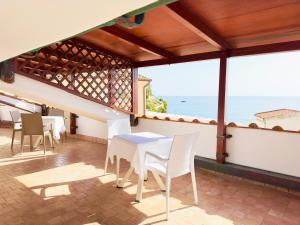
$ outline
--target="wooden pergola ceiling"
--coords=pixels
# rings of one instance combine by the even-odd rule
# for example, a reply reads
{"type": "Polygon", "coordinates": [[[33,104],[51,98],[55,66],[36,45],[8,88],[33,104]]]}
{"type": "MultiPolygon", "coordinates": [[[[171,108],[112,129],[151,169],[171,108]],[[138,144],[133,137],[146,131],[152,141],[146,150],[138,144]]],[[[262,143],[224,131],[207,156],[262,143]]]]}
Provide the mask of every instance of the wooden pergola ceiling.
{"type": "Polygon", "coordinates": [[[144,24],[139,27],[132,29],[127,29],[117,26],[107,27],[89,32],[78,37],[81,39],[129,58],[136,62],[138,66],[144,66],[165,64],[213,58],[220,58],[220,52],[226,50],[229,56],[250,54],[265,52],[279,51],[300,49],[300,1],[296,0],[267,0],[263,1],[259,0],[246,1],[228,0],[217,1],[199,0],[180,0],[180,1],[155,9],[146,13],[144,24]]]}

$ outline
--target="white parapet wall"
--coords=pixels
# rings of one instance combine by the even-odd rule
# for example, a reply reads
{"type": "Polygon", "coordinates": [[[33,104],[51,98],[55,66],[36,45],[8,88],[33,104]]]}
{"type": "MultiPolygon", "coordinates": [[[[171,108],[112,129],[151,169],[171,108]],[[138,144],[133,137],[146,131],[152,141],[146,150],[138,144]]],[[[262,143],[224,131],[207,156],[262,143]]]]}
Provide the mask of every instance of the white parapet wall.
{"type": "Polygon", "coordinates": [[[231,127],[227,131],[228,133],[233,135],[233,138],[229,139],[227,143],[227,152],[230,154],[226,161],[237,164],[260,169],[274,172],[293,176],[300,177],[300,165],[299,161],[300,157],[300,133],[285,132],[269,130],[231,127]]]}
{"type": "MultiPolygon", "coordinates": [[[[297,177],[300,177],[300,166],[299,162],[300,156],[300,133],[285,132],[269,130],[235,127],[228,127],[228,134],[232,134],[234,136],[227,141],[227,151],[229,156],[226,160],[229,162],[240,165],[264,170],[297,177]]],[[[216,138],[217,126],[206,124],[185,122],[171,121],[152,119],[140,118],[138,126],[134,128],[134,132],[140,132],[147,131],[154,132],[169,136],[173,136],[177,134],[182,134],[186,133],[199,132],[199,139],[196,148],[196,155],[207,158],[214,159],[216,158],[216,138]]]]}
{"type": "Polygon", "coordinates": [[[57,88],[21,75],[16,74],[15,81],[14,83],[10,84],[0,81],[0,91],[4,91],[13,94],[45,104],[48,106],[54,107],[65,111],[65,115],[67,119],[66,124],[67,130],[69,130],[69,118],[70,112],[74,113],[78,115],[77,124],[78,126],[77,133],[83,135],[103,139],[107,139],[107,131],[106,120],[111,119],[129,118],[128,114],[114,110],[100,104],[77,96],[57,88]]]}
{"type": "Polygon", "coordinates": [[[31,103],[24,101],[21,100],[23,99],[16,99],[12,97],[3,95],[0,94],[0,101],[1,101],[14,105],[19,108],[30,111],[35,112],[41,112],[41,106],[37,105],[38,104],[31,103]]]}
{"type": "Polygon", "coordinates": [[[216,137],[217,127],[216,125],[204,124],[185,122],[179,122],[159,120],[152,119],[148,119],[140,118],[138,126],[133,128],[133,132],[139,132],[146,131],[158,133],[169,136],[173,136],[177,134],[183,134],[188,133],[199,132],[199,137],[196,148],[196,154],[202,157],[213,159],[216,159],[216,137]]]}
{"type": "Polygon", "coordinates": [[[77,119],[77,127],[78,125],[77,131],[76,129],[77,134],[85,135],[86,136],[98,138],[103,139],[107,139],[107,127],[106,122],[103,122],[91,119],[86,117],[80,116],[77,119]]]}
{"type": "Polygon", "coordinates": [[[21,113],[28,113],[28,112],[6,105],[0,103],[0,121],[12,121],[10,113],[10,111],[19,111],[21,113]]]}

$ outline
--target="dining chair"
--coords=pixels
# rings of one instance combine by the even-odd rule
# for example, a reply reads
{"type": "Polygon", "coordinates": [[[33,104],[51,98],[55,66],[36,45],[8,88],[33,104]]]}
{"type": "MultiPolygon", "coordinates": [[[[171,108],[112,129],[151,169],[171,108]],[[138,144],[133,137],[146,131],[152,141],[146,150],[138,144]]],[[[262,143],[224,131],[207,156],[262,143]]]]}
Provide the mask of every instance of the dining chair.
{"type": "MultiPolygon", "coordinates": [[[[127,134],[131,133],[131,129],[130,122],[128,118],[123,118],[125,119],[119,119],[107,120],[107,131],[108,133],[107,138],[108,136],[107,150],[105,162],[104,174],[106,174],[108,165],[108,161],[110,157],[109,148],[110,143],[114,135],[127,134]]],[[[112,158],[111,159],[112,161],[112,158]]]]}
{"type": "Polygon", "coordinates": [[[10,111],[11,118],[13,123],[13,130],[11,146],[11,150],[13,150],[13,146],[15,137],[15,133],[17,132],[21,132],[22,130],[21,115],[19,111],[10,111]]]}
{"type": "Polygon", "coordinates": [[[53,137],[53,133],[51,128],[43,126],[43,123],[42,118],[40,113],[27,114],[23,113],[21,114],[22,126],[21,145],[21,151],[23,154],[24,142],[24,136],[30,136],[30,146],[32,149],[32,136],[42,136],[42,140],[44,149],[44,155],[46,152],[46,143],[45,137],[48,136],[50,143],[51,147],[54,148],[53,137]]]}
{"type": "Polygon", "coordinates": [[[197,193],[195,173],[194,162],[194,156],[195,154],[194,149],[195,143],[198,137],[198,133],[191,133],[193,134],[175,135],[169,153],[170,154],[165,156],[154,154],[150,152],[145,152],[145,162],[144,169],[157,173],[165,178],[166,200],[166,214],[167,220],[169,217],[169,201],[171,185],[171,179],[177,177],[190,173],[191,174],[192,184],[194,196],[194,201],[197,206],[198,202],[198,197],[197,193]]]}
{"type": "MultiPolygon", "coordinates": [[[[66,123],[66,118],[64,114],[64,111],[60,109],[54,108],[50,108],[48,114],[48,116],[60,116],[62,117],[64,121],[64,126],[66,123]]],[[[68,139],[67,138],[67,132],[65,129],[64,136],[64,140],[68,139]]]]}

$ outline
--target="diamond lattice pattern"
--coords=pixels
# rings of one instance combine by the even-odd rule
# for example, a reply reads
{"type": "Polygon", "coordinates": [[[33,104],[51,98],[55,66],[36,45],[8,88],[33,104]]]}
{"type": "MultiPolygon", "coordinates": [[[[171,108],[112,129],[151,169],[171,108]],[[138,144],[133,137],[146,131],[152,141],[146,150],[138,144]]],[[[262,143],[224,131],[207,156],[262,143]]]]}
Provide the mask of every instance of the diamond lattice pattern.
{"type": "Polygon", "coordinates": [[[25,54],[18,57],[15,62],[15,72],[63,89],[71,93],[79,96],[102,104],[117,109],[128,112],[133,112],[132,100],[133,70],[132,62],[130,60],[101,49],[97,47],[93,47],[86,43],[75,39],[71,39],[41,49],[36,55],[31,55],[25,54]]]}

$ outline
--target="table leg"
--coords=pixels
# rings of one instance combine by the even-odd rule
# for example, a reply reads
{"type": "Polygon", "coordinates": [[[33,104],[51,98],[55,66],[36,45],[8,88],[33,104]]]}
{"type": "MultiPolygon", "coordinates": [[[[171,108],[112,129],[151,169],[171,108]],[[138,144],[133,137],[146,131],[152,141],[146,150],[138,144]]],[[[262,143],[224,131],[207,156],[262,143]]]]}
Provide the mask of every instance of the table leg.
{"type": "Polygon", "coordinates": [[[141,202],[142,200],[143,183],[144,181],[144,173],[140,173],[139,176],[138,184],[137,189],[136,198],[136,202],[141,202]]]}
{"type": "Polygon", "coordinates": [[[122,177],[121,183],[120,181],[118,187],[124,187],[124,185],[128,180],[134,170],[134,168],[132,167],[130,167],[123,178],[122,177]]]}
{"type": "Polygon", "coordinates": [[[117,155],[116,160],[116,186],[119,187],[119,177],[120,163],[120,159],[117,155]]]}
{"type": "Polygon", "coordinates": [[[152,172],[153,176],[159,187],[162,191],[166,191],[166,188],[161,178],[157,172],[153,171],[152,172]]]}

